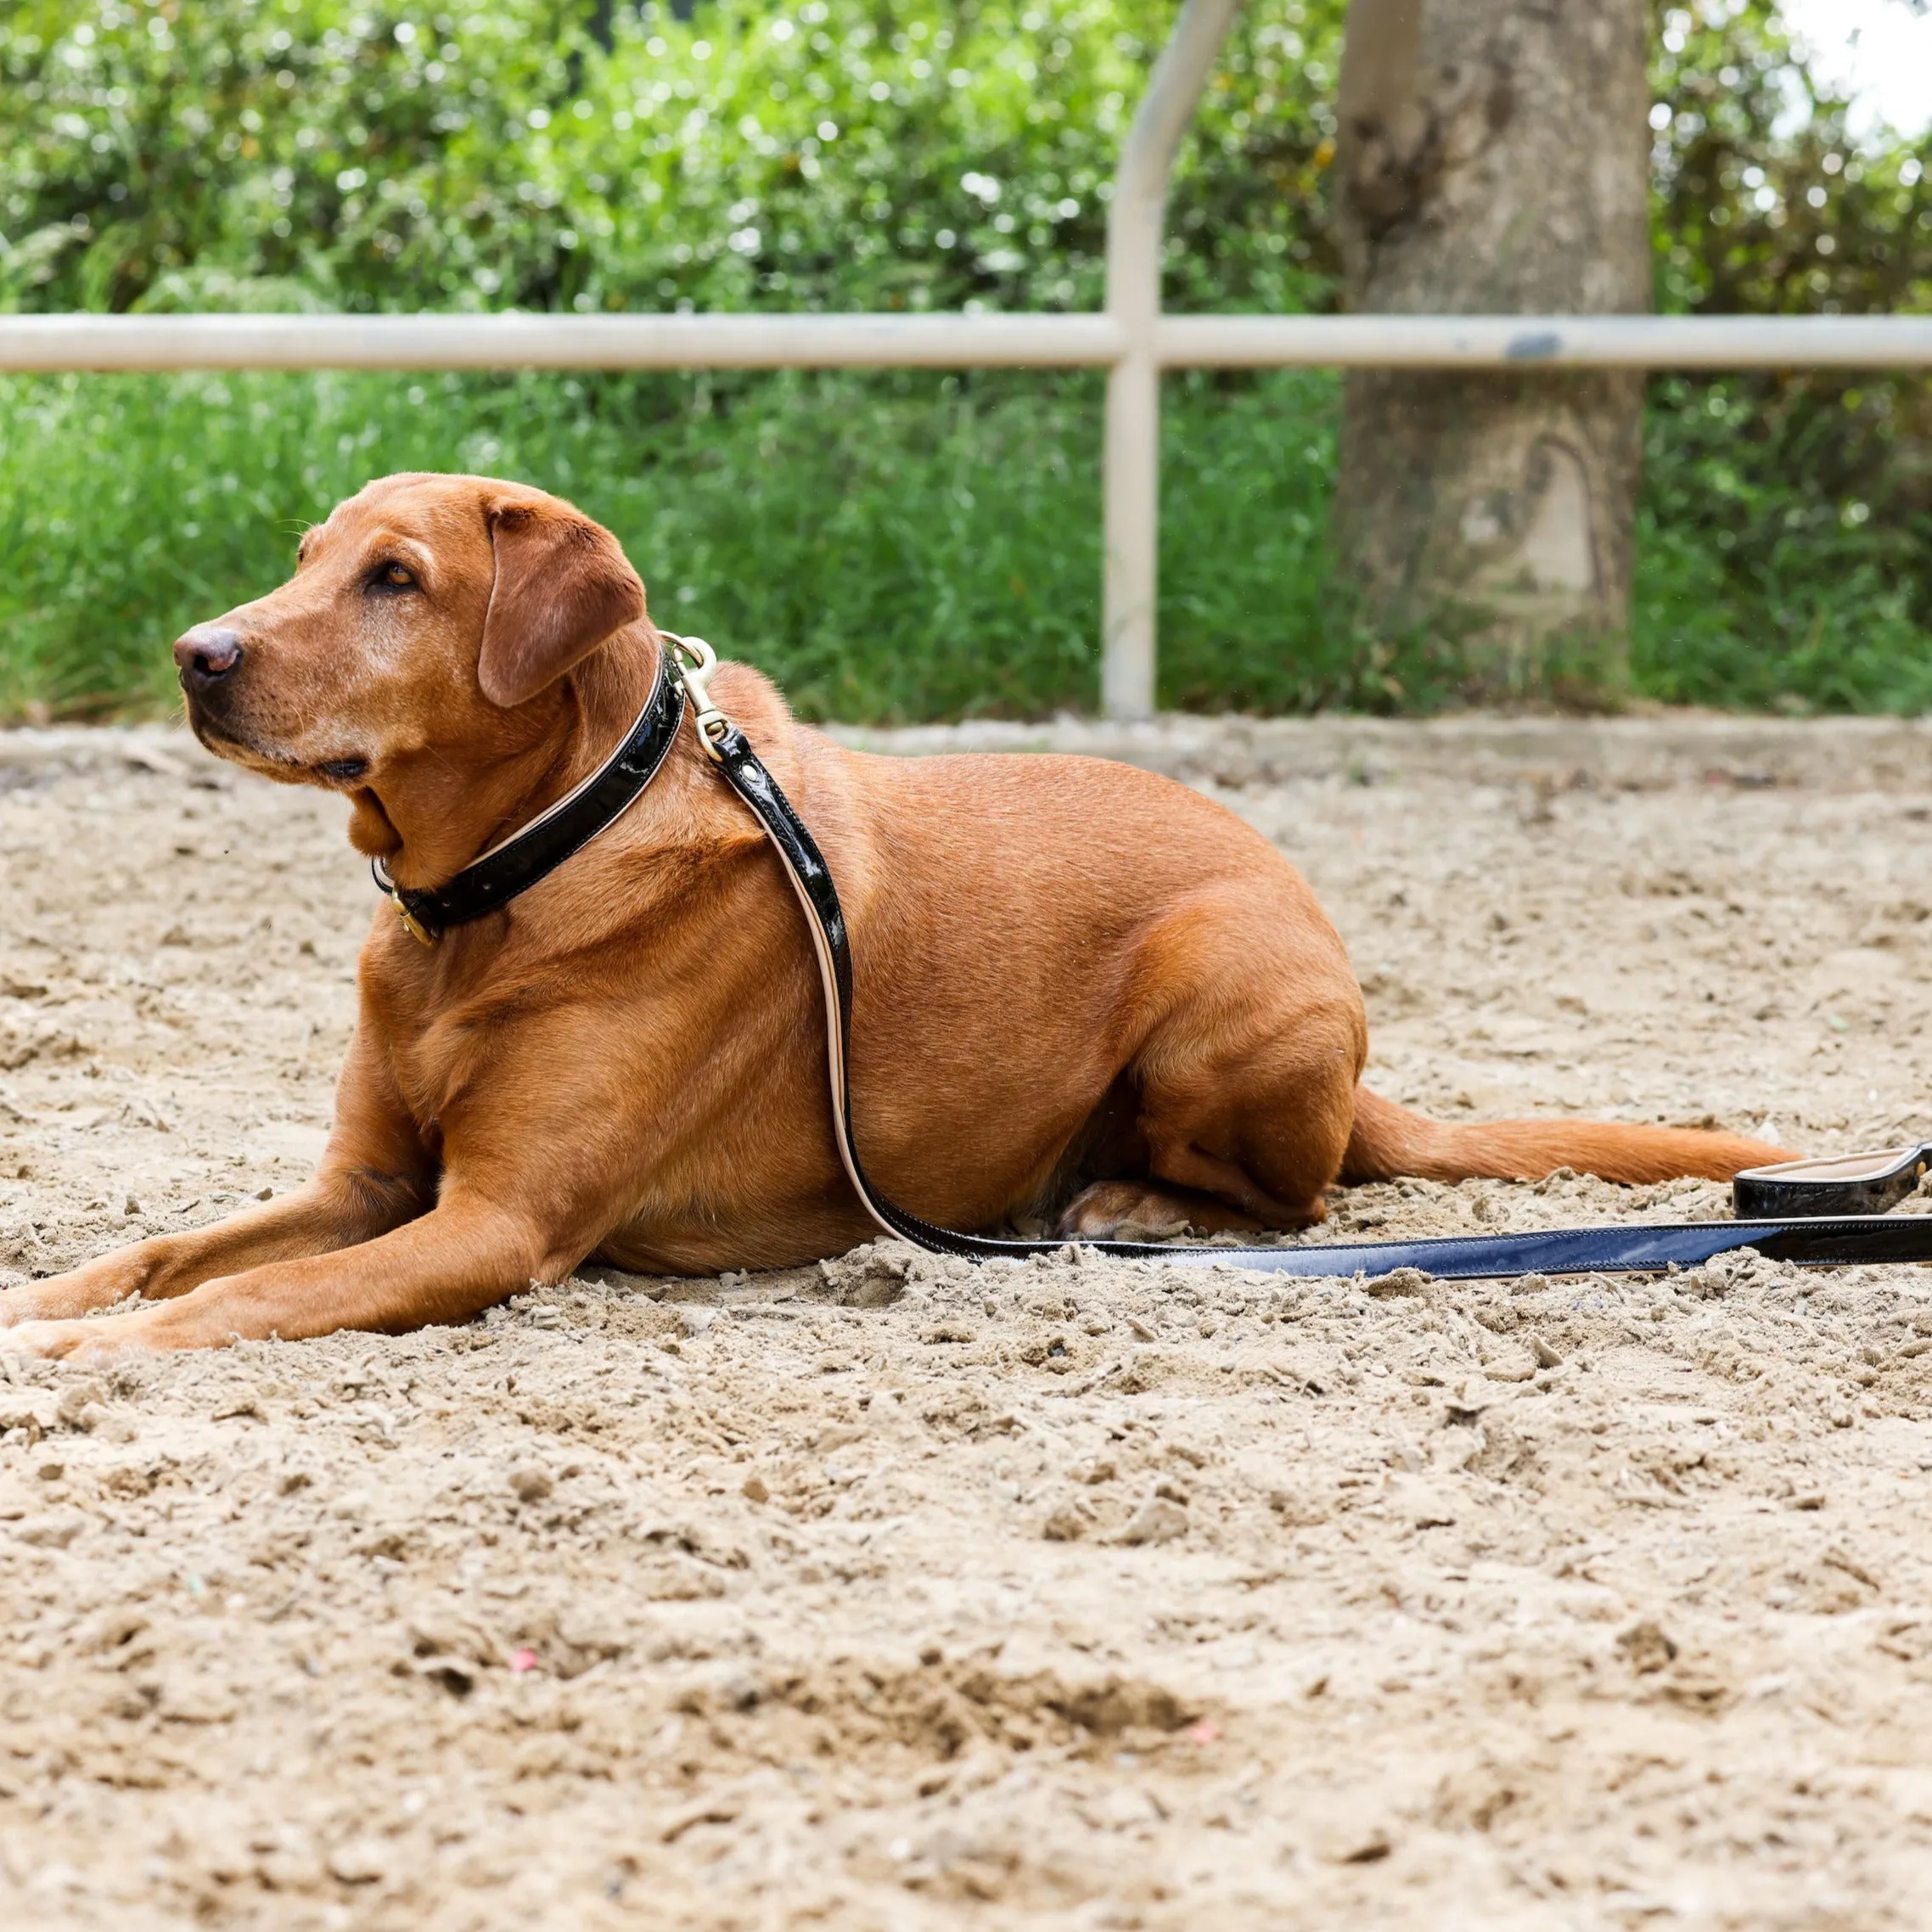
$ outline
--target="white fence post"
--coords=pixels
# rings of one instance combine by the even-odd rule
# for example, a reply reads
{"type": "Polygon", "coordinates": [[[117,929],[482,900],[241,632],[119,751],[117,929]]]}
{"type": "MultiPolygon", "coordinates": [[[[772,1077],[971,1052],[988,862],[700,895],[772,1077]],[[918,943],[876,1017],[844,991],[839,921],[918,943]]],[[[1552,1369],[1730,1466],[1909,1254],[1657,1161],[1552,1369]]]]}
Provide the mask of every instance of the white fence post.
{"type": "Polygon", "coordinates": [[[1240,0],[1186,0],[1172,37],[1161,54],[1133,118],[1115,179],[1108,223],[1106,309],[1126,329],[1126,350],[1110,370],[1107,394],[1103,482],[1104,540],[1102,698],[1107,716],[1132,718],[1151,716],[1155,704],[1155,677],[1160,358],[1158,347],[1163,234],[1168,180],[1177,149],[1240,0]]]}

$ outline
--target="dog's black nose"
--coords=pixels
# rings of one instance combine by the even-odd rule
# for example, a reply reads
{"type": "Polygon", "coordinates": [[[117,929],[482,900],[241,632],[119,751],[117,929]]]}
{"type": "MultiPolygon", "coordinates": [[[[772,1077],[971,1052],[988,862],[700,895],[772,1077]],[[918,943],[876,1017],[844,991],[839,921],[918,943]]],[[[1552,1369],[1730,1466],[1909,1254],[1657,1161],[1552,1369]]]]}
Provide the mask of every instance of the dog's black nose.
{"type": "Polygon", "coordinates": [[[175,643],[173,653],[183,685],[192,689],[204,689],[232,674],[244,656],[239,635],[231,628],[205,623],[191,628],[175,643]]]}

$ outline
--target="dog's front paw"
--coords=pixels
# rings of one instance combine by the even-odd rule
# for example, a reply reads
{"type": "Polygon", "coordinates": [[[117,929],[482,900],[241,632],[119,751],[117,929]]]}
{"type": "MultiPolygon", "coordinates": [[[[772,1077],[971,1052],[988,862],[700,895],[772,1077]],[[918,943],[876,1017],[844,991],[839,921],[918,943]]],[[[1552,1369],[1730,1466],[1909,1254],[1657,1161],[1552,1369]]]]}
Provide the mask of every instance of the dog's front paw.
{"type": "Polygon", "coordinates": [[[0,1334],[25,1323],[42,1320],[48,1312],[40,1293],[41,1283],[32,1283],[0,1290],[0,1334]]]}
{"type": "Polygon", "coordinates": [[[92,1362],[109,1362],[140,1351],[142,1344],[121,1319],[112,1317],[104,1320],[25,1321],[0,1331],[0,1353],[24,1357],[92,1362]]]}
{"type": "Polygon", "coordinates": [[[29,1322],[63,1322],[110,1307],[140,1291],[148,1280],[148,1271],[138,1264],[138,1250],[122,1250],[86,1263],[70,1271],[0,1291],[0,1331],[29,1322]]]}

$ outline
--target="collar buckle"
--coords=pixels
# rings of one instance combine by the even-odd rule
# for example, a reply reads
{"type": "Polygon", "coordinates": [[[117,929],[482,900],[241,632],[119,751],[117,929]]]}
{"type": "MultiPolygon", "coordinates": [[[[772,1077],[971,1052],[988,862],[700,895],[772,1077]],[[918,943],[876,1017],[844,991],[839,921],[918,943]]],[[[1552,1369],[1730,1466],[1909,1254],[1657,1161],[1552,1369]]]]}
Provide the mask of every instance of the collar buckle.
{"type": "Polygon", "coordinates": [[[381,861],[377,860],[372,862],[372,872],[378,885],[395,907],[403,929],[419,945],[433,950],[440,942],[441,935],[424,925],[413,913],[381,861]]]}
{"type": "Polygon", "coordinates": [[[433,949],[440,943],[440,936],[420,924],[400,897],[392,895],[401,923],[405,931],[421,946],[433,949]]]}

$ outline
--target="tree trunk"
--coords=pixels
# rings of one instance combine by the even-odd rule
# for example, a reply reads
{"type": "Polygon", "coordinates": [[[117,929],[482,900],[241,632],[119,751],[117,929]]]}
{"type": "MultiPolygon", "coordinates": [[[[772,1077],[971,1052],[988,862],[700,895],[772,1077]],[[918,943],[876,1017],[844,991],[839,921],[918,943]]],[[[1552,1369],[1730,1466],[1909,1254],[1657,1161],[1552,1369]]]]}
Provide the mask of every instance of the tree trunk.
{"type": "MultiPolygon", "coordinates": [[[[1351,0],[1341,76],[1336,162],[1349,306],[1365,312],[1537,313],[1642,312],[1649,300],[1645,0],[1351,0]]],[[[1446,623],[1462,632],[1474,682],[1496,691],[1534,687],[1567,672],[1614,682],[1625,650],[1640,456],[1643,376],[1635,371],[1481,374],[1357,371],[1347,378],[1334,534],[1345,570],[1373,621],[1387,629],[1446,623]]]]}

